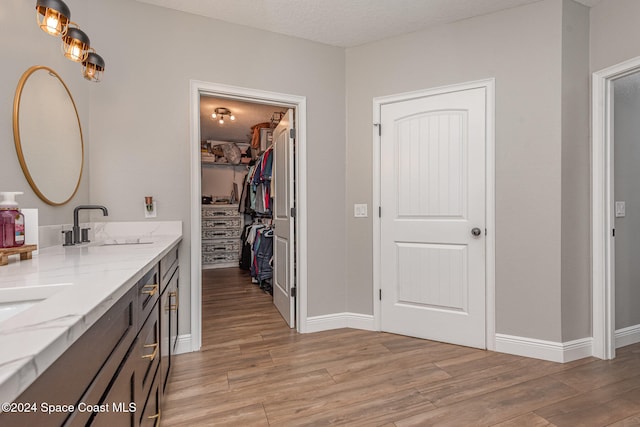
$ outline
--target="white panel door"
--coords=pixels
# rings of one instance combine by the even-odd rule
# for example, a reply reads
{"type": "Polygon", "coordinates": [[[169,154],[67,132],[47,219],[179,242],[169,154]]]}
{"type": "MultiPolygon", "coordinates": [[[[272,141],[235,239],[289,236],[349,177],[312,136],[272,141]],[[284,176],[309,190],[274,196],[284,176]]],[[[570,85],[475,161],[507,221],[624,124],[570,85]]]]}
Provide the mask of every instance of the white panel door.
{"type": "Polygon", "coordinates": [[[295,287],[294,261],[295,251],[294,220],[291,216],[291,209],[294,205],[293,139],[291,133],[293,126],[293,110],[289,109],[276,128],[273,133],[273,174],[274,186],[273,190],[274,205],[272,210],[274,227],[273,250],[274,255],[273,266],[273,302],[285,320],[291,328],[295,327],[295,297],[291,289],[295,287]]]}
{"type": "Polygon", "coordinates": [[[486,88],[475,88],[382,105],[381,110],[381,272],[381,327],[384,331],[485,349],[485,194],[486,88]]]}

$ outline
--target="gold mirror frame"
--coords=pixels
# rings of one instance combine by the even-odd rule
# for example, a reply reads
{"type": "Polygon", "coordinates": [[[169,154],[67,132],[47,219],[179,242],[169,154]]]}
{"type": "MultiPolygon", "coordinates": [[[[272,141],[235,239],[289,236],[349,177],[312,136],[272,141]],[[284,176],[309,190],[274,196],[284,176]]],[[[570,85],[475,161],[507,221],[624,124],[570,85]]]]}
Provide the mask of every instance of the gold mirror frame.
{"type": "MultiPolygon", "coordinates": [[[[13,137],[19,162],[25,177],[33,190],[45,203],[54,206],[59,206],[69,202],[75,196],[78,191],[84,167],[84,140],[77,108],[69,89],[60,76],[51,68],[41,65],[35,65],[24,72],[18,83],[13,104],[13,137]],[[36,117],[28,117],[29,111],[23,111],[23,125],[30,126],[22,131],[49,132],[46,121],[48,119],[50,124],[64,114],[63,107],[68,107],[67,115],[64,119],[73,122],[73,126],[67,126],[59,135],[48,133],[43,140],[27,140],[26,135],[21,135],[21,106],[23,102],[28,103],[35,103],[40,114],[36,117]],[[57,80],[62,87],[51,86],[44,88],[52,91],[45,93],[36,93],[37,99],[22,99],[27,91],[29,78],[41,70],[57,80]],[[80,154],[80,165],[75,183],[75,171],[78,167],[69,168],[64,156],[76,157],[80,154]],[[67,190],[57,197],[53,191],[41,189],[52,183],[54,186],[62,182],[67,190]],[[44,150],[34,158],[34,153],[39,153],[41,146],[47,142],[55,146],[45,147],[49,150],[44,150]],[[64,153],[64,144],[72,144],[67,147],[74,153],[64,153]],[[36,158],[47,153],[52,155],[44,160],[36,158]],[[73,174],[67,177],[62,175],[68,168],[73,174]],[[80,149],[77,154],[77,139],[79,135],[80,149]],[[64,97],[65,91],[71,104],[64,105],[68,101],[64,97]],[[75,122],[71,112],[71,106],[75,116],[75,122]],[[76,121],[78,126],[76,135],[75,123],[76,121]]],[[[36,78],[34,85],[40,84],[36,78]]]]}

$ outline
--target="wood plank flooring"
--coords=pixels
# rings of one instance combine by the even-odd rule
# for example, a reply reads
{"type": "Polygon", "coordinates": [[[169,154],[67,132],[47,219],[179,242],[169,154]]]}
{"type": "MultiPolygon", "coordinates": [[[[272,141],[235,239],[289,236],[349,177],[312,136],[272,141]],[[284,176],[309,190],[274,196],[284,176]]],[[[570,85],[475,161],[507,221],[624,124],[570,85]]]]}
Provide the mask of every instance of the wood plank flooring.
{"type": "Polygon", "coordinates": [[[203,351],[177,356],[164,402],[162,426],[295,426],[299,425],[398,426],[499,426],[504,427],[537,426],[640,426],[640,344],[619,349],[617,358],[611,361],[589,358],[566,364],[561,364],[383,333],[346,329],[301,335],[288,328],[272,304],[271,297],[252,284],[247,274],[238,269],[217,269],[203,272],[203,351]]]}

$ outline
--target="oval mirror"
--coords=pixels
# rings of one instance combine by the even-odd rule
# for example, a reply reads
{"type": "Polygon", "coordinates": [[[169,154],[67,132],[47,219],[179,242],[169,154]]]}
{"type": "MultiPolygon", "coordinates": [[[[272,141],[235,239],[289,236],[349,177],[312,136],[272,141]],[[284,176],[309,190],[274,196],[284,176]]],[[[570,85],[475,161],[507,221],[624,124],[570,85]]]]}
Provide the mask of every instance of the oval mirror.
{"type": "Polygon", "coordinates": [[[25,177],[36,194],[45,202],[51,205],[63,205],[72,199],[79,186],[83,168],[84,148],[80,121],[74,101],[68,88],[58,74],[47,66],[35,66],[28,69],[22,76],[19,82],[14,99],[13,122],[14,141],[19,161],[25,177]]]}

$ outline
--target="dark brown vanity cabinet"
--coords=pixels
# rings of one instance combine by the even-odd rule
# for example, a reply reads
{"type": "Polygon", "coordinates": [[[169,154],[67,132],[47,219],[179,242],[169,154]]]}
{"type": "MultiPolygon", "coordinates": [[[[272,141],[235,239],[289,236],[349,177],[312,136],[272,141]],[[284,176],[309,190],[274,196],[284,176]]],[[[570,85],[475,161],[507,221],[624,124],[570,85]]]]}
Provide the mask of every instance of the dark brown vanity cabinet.
{"type": "Polygon", "coordinates": [[[0,413],[0,425],[65,426],[154,426],[160,423],[163,390],[166,385],[177,341],[178,289],[178,250],[175,246],[160,262],[150,270],[117,302],[28,388],[14,402],[35,402],[38,406],[38,411],[24,414],[0,413]],[[50,414],[45,413],[40,409],[43,403],[50,405],[67,405],[64,410],[50,414]]]}
{"type": "Polygon", "coordinates": [[[168,255],[164,257],[160,264],[161,284],[162,291],[160,305],[161,327],[161,376],[159,380],[163,393],[168,381],[172,358],[176,351],[178,338],[178,322],[179,300],[178,294],[179,286],[178,248],[174,248],[168,255]]]}
{"type": "Polygon", "coordinates": [[[159,404],[156,412],[147,415],[146,407],[151,396],[160,360],[160,322],[158,298],[156,298],[149,316],[145,321],[140,331],[111,386],[101,402],[99,407],[109,408],[109,411],[95,412],[89,426],[129,426],[133,427],[147,424],[149,419],[159,420],[159,404]],[[145,420],[145,417],[156,416],[145,420]]]}

